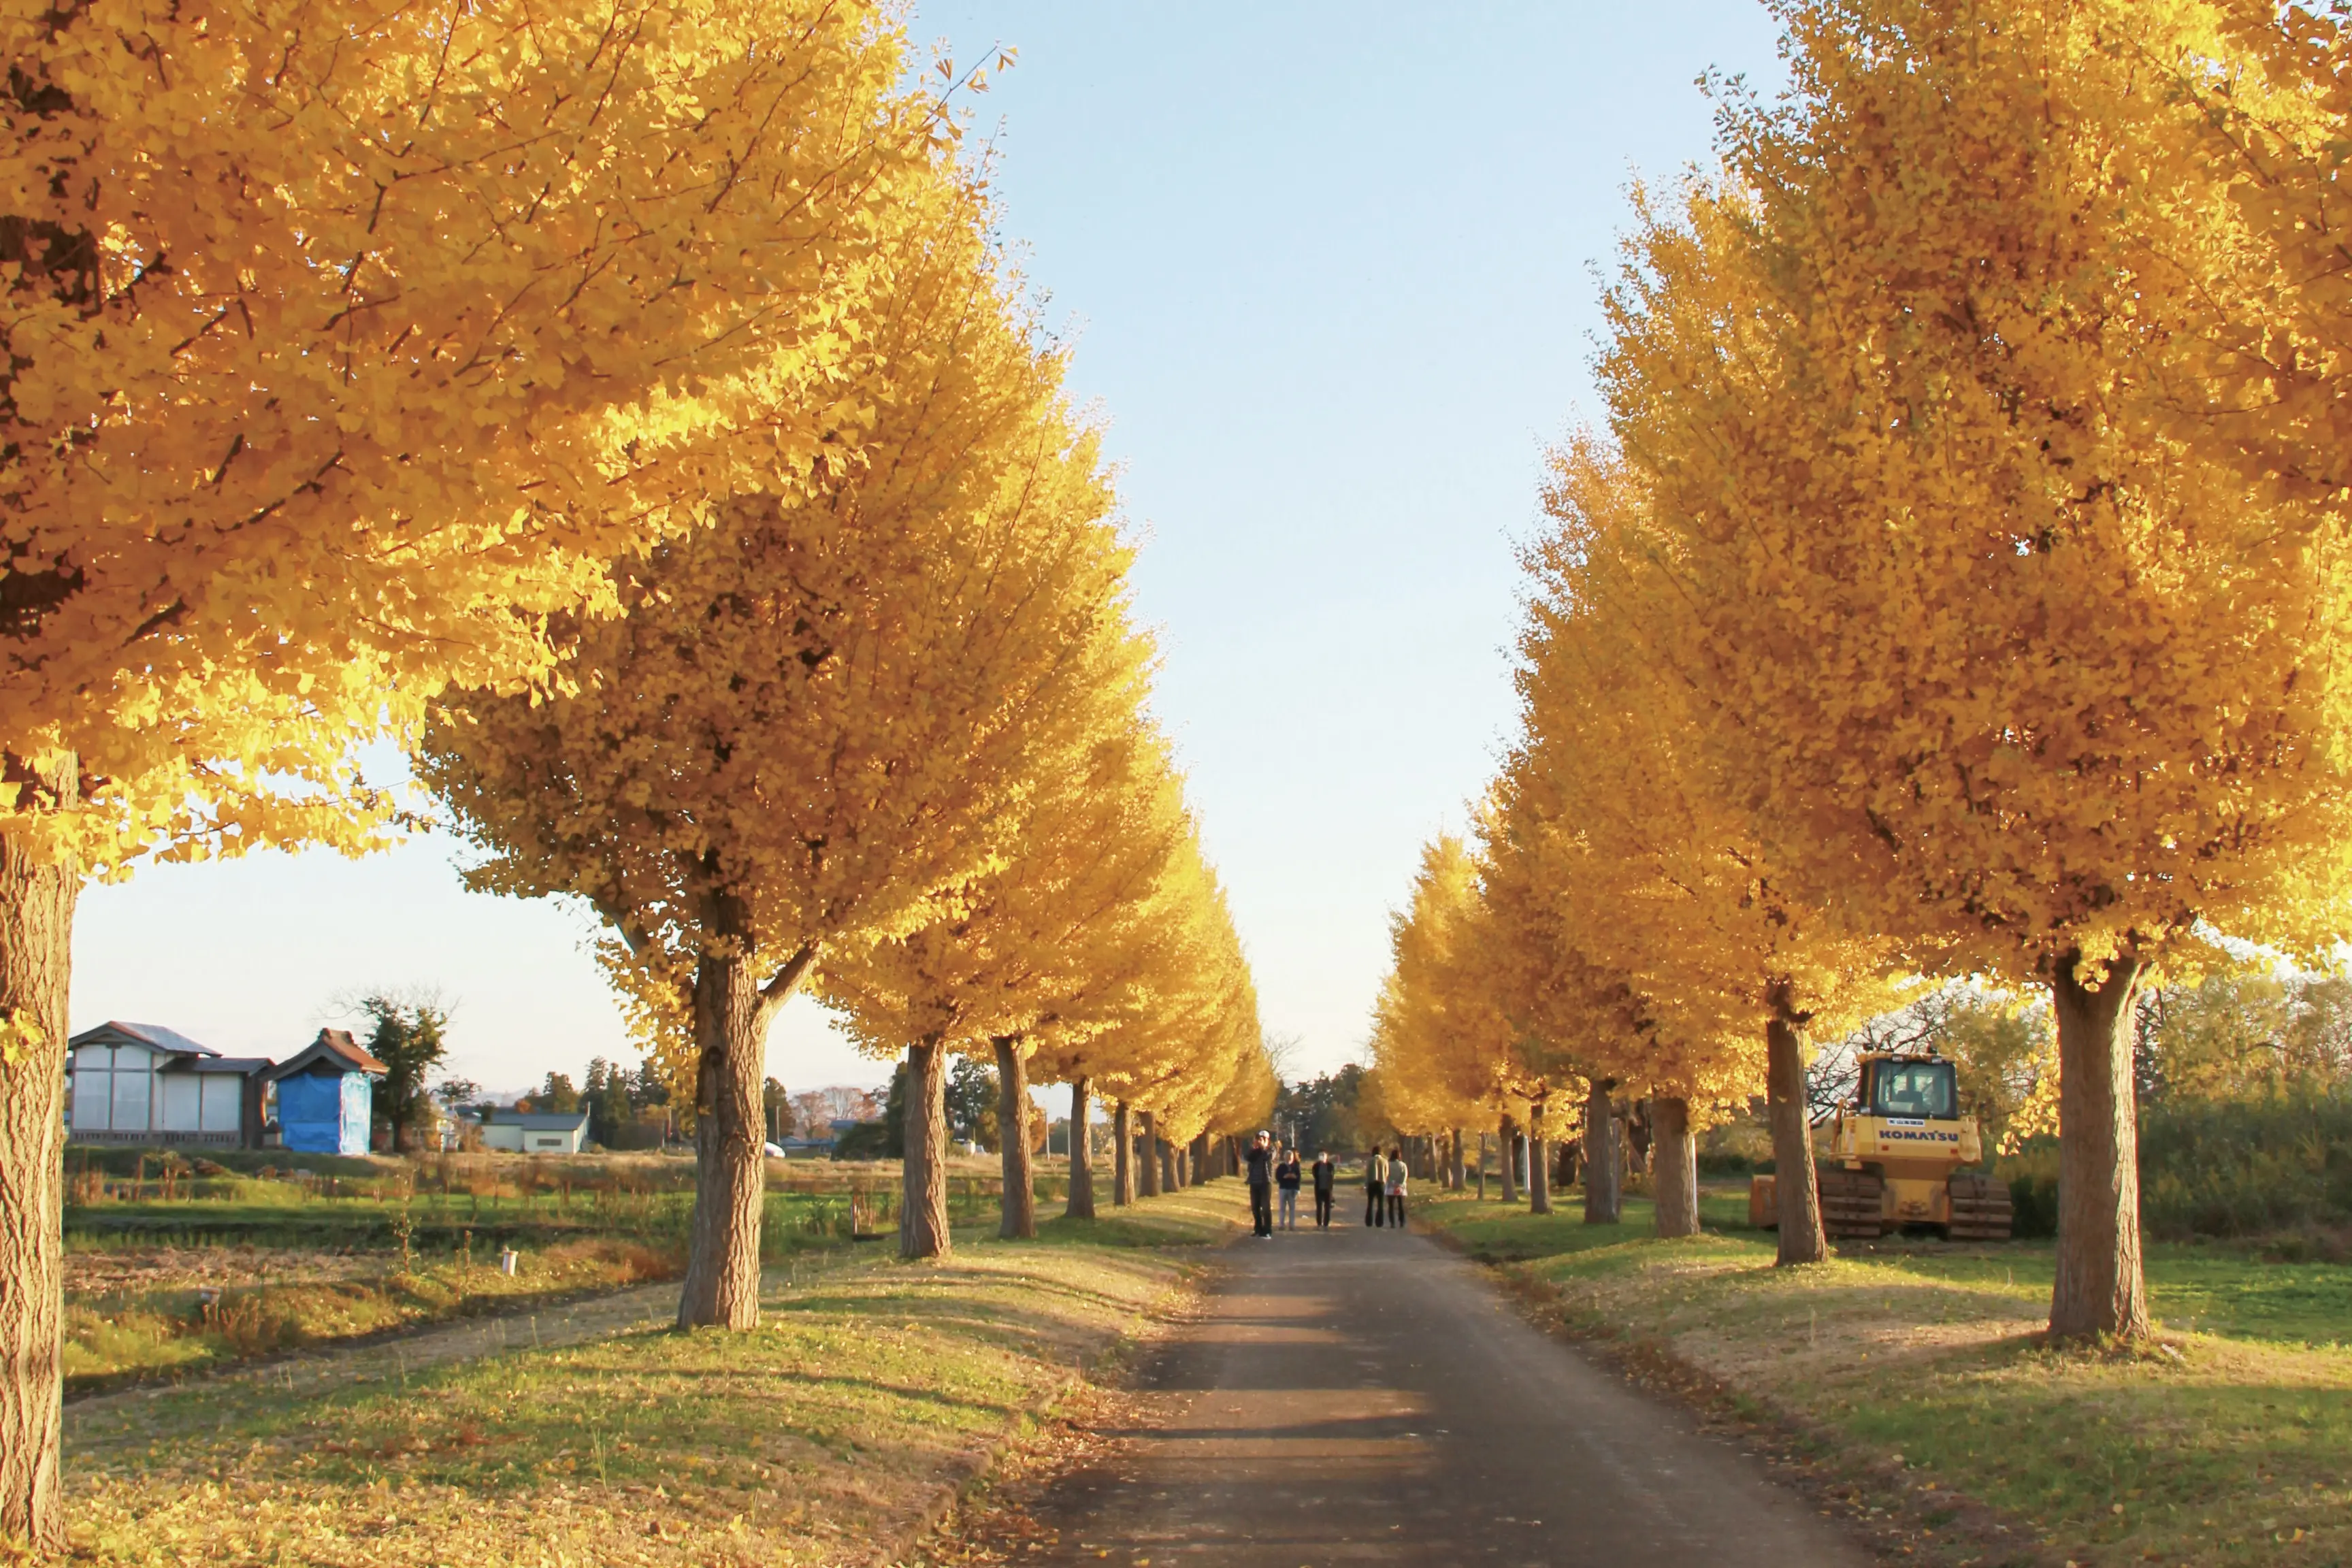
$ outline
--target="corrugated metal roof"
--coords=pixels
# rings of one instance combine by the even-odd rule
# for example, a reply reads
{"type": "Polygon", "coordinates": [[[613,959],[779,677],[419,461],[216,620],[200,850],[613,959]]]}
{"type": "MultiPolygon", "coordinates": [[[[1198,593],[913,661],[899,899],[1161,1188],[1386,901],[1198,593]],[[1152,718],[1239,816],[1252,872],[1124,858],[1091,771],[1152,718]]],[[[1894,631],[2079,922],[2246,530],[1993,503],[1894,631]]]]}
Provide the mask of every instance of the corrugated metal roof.
{"type": "Polygon", "coordinates": [[[68,1045],[78,1047],[106,1030],[112,1030],[161,1050],[177,1053],[188,1053],[205,1057],[218,1057],[218,1052],[165,1026],[113,1020],[110,1020],[100,1026],[71,1038],[68,1045]]]}
{"type": "Polygon", "coordinates": [[[571,1113],[549,1112],[520,1112],[509,1110],[492,1109],[486,1116],[485,1124],[519,1126],[527,1131],[568,1131],[583,1128],[589,1121],[589,1114],[584,1111],[571,1113]]]}

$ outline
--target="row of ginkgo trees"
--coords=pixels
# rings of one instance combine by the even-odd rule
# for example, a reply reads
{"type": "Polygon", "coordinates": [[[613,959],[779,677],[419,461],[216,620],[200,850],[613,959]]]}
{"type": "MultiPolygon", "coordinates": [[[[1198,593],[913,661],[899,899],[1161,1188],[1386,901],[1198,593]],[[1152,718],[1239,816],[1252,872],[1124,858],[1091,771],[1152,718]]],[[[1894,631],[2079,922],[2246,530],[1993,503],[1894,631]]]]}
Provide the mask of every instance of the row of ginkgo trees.
{"type": "Polygon", "coordinates": [[[1203,1124],[1262,1071],[1248,973],[1142,697],[1150,656],[1125,611],[1127,557],[1095,445],[991,239],[986,190],[959,154],[953,69],[917,80],[892,9],[853,0],[631,0],[576,13],[497,0],[389,10],[337,0],[265,0],[240,9],[79,5],[10,8],[0,420],[0,1535],[61,1549],[59,1189],[71,923],[79,888],[153,858],[383,842],[399,804],[359,774],[359,742],[397,740],[485,854],[480,886],[574,897],[597,910],[642,1028],[692,1086],[702,1169],[681,1323],[748,1324],[757,1300],[760,1050],[783,999],[814,979],[889,1048],[1007,1048],[1203,1124]],[[1091,843],[1105,822],[1134,826],[1133,842],[1091,843]]]}
{"type": "MultiPolygon", "coordinates": [[[[1782,0],[1790,87],[1774,102],[1721,91],[1716,174],[1639,203],[1599,368],[1609,426],[1556,453],[1521,637],[1522,731],[1478,820],[1475,850],[1442,839],[1426,855],[1377,1026],[1385,1099],[1440,1125],[1507,1111],[1540,1136],[1560,1094],[1582,1091],[1599,1184],[1612,1177],[1610,1096],[1645,1095],[1656,1104],[1663,1234],[1695,1228],[1689,1108],[1765,1088],[1780,1170],[1808,1170],[1803,1040],[1885,1005],[1906,976],[1961,973],[2049,990],[2060,1033],[2062,1186],[2054,1335],[2145,1335],[2129,1030],[2134,990],[2162,969],[2194,970],[2225,933],[2317,961],[2347,935],[2352,822],[2352,475],[2346,474],[2352,285],[2339,261],[2352,216],[2335,195],[2352,142],[2352,35],[2344,17],[2237,0],[1782,0]]],[[[1779,1183],[1781,1261],[1822,1256],[1813,1184],[1779,1183]]]]}

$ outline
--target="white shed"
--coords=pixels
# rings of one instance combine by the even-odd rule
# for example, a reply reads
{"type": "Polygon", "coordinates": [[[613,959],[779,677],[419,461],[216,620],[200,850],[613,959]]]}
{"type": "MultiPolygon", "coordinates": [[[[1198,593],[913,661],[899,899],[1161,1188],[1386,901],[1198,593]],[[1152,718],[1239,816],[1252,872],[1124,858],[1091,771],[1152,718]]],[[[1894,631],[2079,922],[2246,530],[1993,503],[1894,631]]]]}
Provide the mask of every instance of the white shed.
{"type": "Polygon", "coordinates": [[[110,1021],[72,1037],[68,1063],[70,1142],[258,1147],[260,1131],[258,1074],[271,1065],[268,1058],[232,1058],[161,1026],[110,1021]]]}
{"type": "Polygon", "coordinates": [[[481,1128],[484,1149],[537,1154],[572,1154],[583,1152],[590,1119],[587,1112],[522,1112],[510,1110],[493,1109],[485,1112],[481,1128]]]}

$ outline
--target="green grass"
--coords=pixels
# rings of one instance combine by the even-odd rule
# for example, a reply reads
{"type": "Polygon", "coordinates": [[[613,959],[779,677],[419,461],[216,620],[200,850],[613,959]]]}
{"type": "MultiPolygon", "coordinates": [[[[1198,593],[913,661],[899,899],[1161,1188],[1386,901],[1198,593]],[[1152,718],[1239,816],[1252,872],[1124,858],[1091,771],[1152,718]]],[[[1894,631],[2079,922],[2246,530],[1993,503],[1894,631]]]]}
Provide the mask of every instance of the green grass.
{"type": "Polygon", "coordinates": [[[190,1384],[68,1432],[67,1481],[78,1547],[85,1561],[124,1565],[531,1563],[808,1563],[863,1555],[912,1530],[951,1486],[1069,1386],[1076,1362],[1103,1356],[1197,1265],[1197,1244],[1234,1226],[1243,1197],[1232,1183],[1145,1203],[1095,1229],[1108,1244],[1056,1221],[1038,1241],[1010,1244],[961,1235],[947,1264],[906,1265],[866,1248],[840,1255],[801,1289],[769,1276],[761,1329],[748,1334],[635,1332],[570,1349],[516,1352],[317,1395],[255,1398],[268,1384],[190,1384]]]}
{"type": "MultiPolygon", "coordinates": [[[[65,1312],[65,1383],[68,1394],[89,1393],[163,1376],[180,1376],[285,1350],[316,1347],[389,1330],[544,1304],[584,1293],[673,1277],[679,1268],[677,1252],[605,1239],[586,1239],[519,1253],[516,1273],[504,1275],[483,1251],[468,1264],[445,1260],[402,1269],[392,1256],[372,1269],[329,1278],[295,1279],[215,1289],[212,1300],[192,1281],[146,1290],[68,1291],[65,1312]]],[[[299,1277],[304,1257],[290,1254],[282,1267],[299,1277]]]]}
{"type": "Polygon", "coordinates": [[[1621,1226],[1585,1226],[1574,1199],[1546,1218],[1451,1198],[1423,1205],[1423,1217],[1455,1233],[1472,1254],[1511,1266],[1582,1331],[1654,1347],[1720,1382],[1744,1408],[1785,1416],[1815,1436],[1861,1508],[1907,1520],[1926,1561],[1981,1557],[1983,1542],[1936,1533],[1953,1515],[1941,1500],[1957,1493],[1993,1506],[2084,1567],[2131,1563],[2331,1564],[2352,1560],[2352,1268],[2264,1262],[2252,1247],[2158,1246],[2147,1257],[2151,1300],[2168,1350],[2139,1352],[2045,1349],[2040,1339],[2054,1260],[2047,1242],[1972,1246],[1886,1242],[1803,1270],[1774,1269],[1770,1237],[1746,1227],[1744,1205],[1727,1194],[1708,1197],[1709,1235],[1675,1243],[1654,1238],[1648,1205],[1629,1200],[1621,1226]]]}
{"type": "MultiPolygon", "coordinates": [[[[549,1187],[528,1193],[408,1192],[404,1185],[332,1194],[296,1181],[247,1175],[203,1181],[198,1195],[91,1202],[67,1208],[66,1382],[77,1394],[159,1376],[181,1376],[250,1357],[669,1277],[682,1266],[693,1193],[658,1186],[549,1187]],[[498,1273],[497,1254],[509,1247],[520,1254],[516,1276],[498,1273]]],[[[852,1241],[854,1195],[869,1228],[894,1228],[896,1192],[867,1172],[854,1182],[831,1171],[823,1188],[771,1190],[764,1202],[761,1256],[769,1264],[852,1241]]],[[[965,1174],[950,1189],[950,1218],[967,1228],[993,1225],[999,1200],[965,1174]]],[[[1139,1245],[1164,1242],[1171,1218],[1139,1233],[1139,1245]]],[[[523,1166],[522,1173],[544,1181],[548,1168],[523,1166]]]]}
{"type": "MultiPolygon", "coordinates": [[[[158,1261],[154,1282],[133,1289],[69,1289],[66,1296],[66,1388],[86,1393],[151,1377],[175,1377],[263,1354],[543,1302],[677,1274],[684,1258],[691,1192],[580,1192],[529,1208],[512,1195],[483,1200],[481,1225],[425,1225],[418,1208],[364,1196],[304,1196],[281,1180],[240,1180],[237,1195],[100,1205],[108,1230],[84,1223],[68,1236],[78,1263],[158,1261]],[[518,1249],[518,1273],[497,1270],[499,1249],[518,1249]],[[402,1263],[396,1228],[409,1219],[409,1260],[402,1263]],[[264,1277],[257,1284],[228,1284],[227,1270],[264,1277]]],[[[1212,1242],[1230,1228],[1230,1199],[1196,1189],[1124,1212],[1107,1205],[1094,1223],[1058,1217],[1058,1201],[1040,1200],[1040,1241],[1055,1246],[1170,1246],[1212,1242]]],[[[853,1200],[846,1184],[835,1192],[769,1192],[760,1238],[767,1263],[850,1244],[853,1200]]],[[[967,1184],[950,1199],[957,1239],[978,1242],[996,1231],[997,1198],[967,1184]]],[[[865,1225],[891,1233],[896,1192],[869,1192],[865,1225]]]]}

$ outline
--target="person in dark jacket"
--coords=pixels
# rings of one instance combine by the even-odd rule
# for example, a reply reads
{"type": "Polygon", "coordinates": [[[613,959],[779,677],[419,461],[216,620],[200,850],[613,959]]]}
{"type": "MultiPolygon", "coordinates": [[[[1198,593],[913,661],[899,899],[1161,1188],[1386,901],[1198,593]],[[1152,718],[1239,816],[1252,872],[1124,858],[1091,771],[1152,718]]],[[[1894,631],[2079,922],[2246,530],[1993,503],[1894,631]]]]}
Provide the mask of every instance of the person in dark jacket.
{"type": "Polygon", "coordinates": [[[1255,1236],[1271,1239],[1273,1235],[1272,1183],[1273,1151],[1269,1132],[1260,1131],[1245,1152],[1246,1167],[1255,1236]]]}
{"type": "Polygon", "coordinates": [[[1316,1226],[1319,1228],[1329,1228],[1333,1213],[1337,1166],[1328,1150],[1320,1152],[1311,1169],[1315,1204],[1316,1226]]]}
{"type": "Polygon", "coordinates": [[[1280,1229],[1297,1229],[1297,1202],[1302,1178],[1302,1166],[1297,1150],[1285,1145],[1280,1151],[1275,1171],[1279,1206],[1276,1224],[1280,1229]]]}

